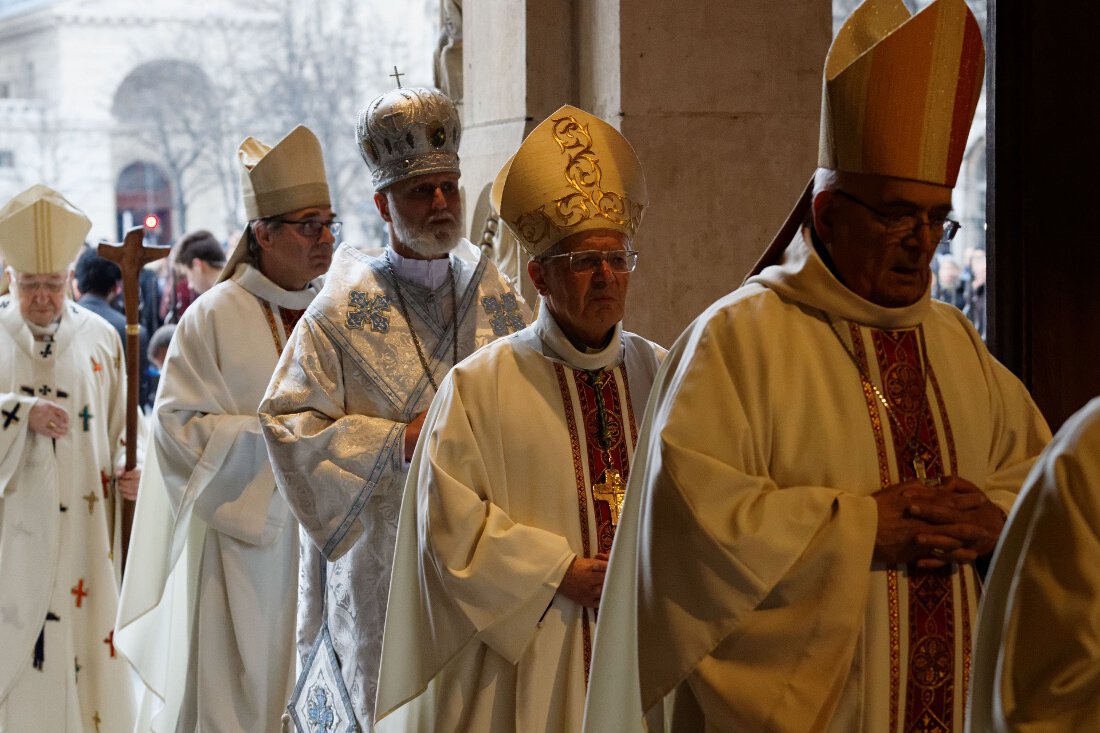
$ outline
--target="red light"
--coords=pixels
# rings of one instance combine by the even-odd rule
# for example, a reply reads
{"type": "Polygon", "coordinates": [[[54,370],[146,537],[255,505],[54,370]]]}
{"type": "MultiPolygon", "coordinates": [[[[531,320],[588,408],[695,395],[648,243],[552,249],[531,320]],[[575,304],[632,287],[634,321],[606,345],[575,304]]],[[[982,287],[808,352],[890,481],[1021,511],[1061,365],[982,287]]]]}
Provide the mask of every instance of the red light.
{"type": "Polygon", "coordinates": [[[145,228],[152,230],[157,228],[160,224],[159,219],[155,214],[148,214],[144,220],[144,224],[145,228]]]}

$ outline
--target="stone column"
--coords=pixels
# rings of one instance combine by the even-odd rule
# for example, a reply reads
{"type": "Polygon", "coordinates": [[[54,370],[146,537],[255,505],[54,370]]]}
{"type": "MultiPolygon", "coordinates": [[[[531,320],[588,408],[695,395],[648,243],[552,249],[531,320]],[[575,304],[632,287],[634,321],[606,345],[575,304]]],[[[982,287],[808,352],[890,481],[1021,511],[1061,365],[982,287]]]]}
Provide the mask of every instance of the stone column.
{"type": "Polygon", "coordinates": [[[815,167],[822,67],[831,36],[830,0],[728,0],[719,4],[702,0],[465,0],[465,136],[461,151],[469,217],[479,194],[530,129],[561,104],[574,103],[618,126],[636,149],[646,169],[651,202],[636,243],[643,254],[632,280],[627,328],[667,345],[710,303],[737,286],[787,214],[815,167]]]}

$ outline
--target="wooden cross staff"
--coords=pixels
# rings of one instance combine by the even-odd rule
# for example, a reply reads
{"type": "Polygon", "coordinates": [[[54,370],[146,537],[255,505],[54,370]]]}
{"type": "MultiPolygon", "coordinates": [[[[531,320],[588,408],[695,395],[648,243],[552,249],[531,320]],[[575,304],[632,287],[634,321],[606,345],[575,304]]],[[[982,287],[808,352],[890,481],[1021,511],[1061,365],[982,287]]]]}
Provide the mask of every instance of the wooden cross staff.
{"type": "Polygon", "coordinates": [[[101,243],[98,247],[98,255],[115,262],[121,268],[126,322],[126,342],[125,346],[127,385],[126,455],[125,470],[132,470],[136,464],[138,405],[138,396],[141,376],[139,372],[140,329],[139,320],[139,285],[141,268],[146,264],[167,256],[172,248],[168,246],[148,246],[143,244],[144,227],[130,228],[121,244],[101,243]]]}

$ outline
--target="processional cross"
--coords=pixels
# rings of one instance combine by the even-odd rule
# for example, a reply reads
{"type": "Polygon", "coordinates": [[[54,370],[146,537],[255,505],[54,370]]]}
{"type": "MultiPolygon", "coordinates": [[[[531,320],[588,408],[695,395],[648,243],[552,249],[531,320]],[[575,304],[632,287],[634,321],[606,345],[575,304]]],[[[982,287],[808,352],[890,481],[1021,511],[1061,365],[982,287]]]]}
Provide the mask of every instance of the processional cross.
{"type": "Polygon", "coordinates": [[[394,73],[390,75],[393,78],[395,78],[398,88],[402,88],[401,84],[400,79],[402,75],[398,71],[398,70],[395,64],[394,69],[394,73]]]}
{"type": "MultiPolygon", "coordinates": [[[[139,318],[139,290],[140,272],[144,265],[167,256],[171,248],[167,246],[150,246],[143,244],[145,227],[132,227],[126,234],[122,243],[118,244],[103,242],[97,247],[99,256],[115,262],[121,269],[126,321],[126,345],[127,411],[125,442],[126,449],[125,470],[132,470],[136,465],[138,408],[140,331],[139,318]]],[[[123,565],[133,518],[133,502],[126,500],[123,510],[123,565]]]]}

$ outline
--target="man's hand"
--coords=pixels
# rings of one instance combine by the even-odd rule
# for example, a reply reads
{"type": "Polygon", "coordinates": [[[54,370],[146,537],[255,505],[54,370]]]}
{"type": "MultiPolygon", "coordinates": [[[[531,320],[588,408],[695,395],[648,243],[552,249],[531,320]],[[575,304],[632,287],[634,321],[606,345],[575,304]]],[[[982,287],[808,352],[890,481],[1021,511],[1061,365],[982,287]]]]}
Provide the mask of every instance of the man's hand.
{"type": "Polygon", "coordinates": [[[426,410],[416,415],[407,425],[404,436],[404,461],[410,462],[422,427],[425,420],[426,410]]]}
{"type": "Polygon", "coordinates": [[[558,592],[567,598],[585,607],[592,608],[598,608],[600,601],[608,563],[608,554],[601,553],[592,558],[575,557],[566,572],[558,588],[558,592]]]}
{"type": "Polygon", "coordinates": [[[969,528],[965,532],[969,539],[963,543],[977,558],[993,552],[1005,522],[1005,513],[991,501],[981,489],[972,483],[956,476],[945,478],[937,490],[936,500],[932,502],[915,502],[907,509],[910,516],[935,526],[935,533],[951,533],[966,524],[969,528]]]}
{"type": "Polygon", "coordinates": [[[135,468],[129,471],[124,470],[123,466],[119,466],[116,470],[116,488],[118,492],[125,499],[131,501],[136,501],[138,493],[138,488],[140,480],[141,472],[139,468],[135,468]]]}
{"type": "Polygon", "coordinates": [[[48,400],[37,398],[29,413],[29,426],[31,430],[44,436],[53,439],[60,438],[68,434],[70,425],[68,412],[61,406],[48,400]]]}
{"type": "Polygon", "coordinates": [[[993,550],[1003,524],[1003,515],[974,484],[959,477],[944,477],[940,484],[930,487],[916,480],[895,484],[872,495],[878,505],[878,526],[873,560],[889,564],[916,563],[919,568],[934,569],[953,562],[962,564],[971,562],[993,550]]]}

